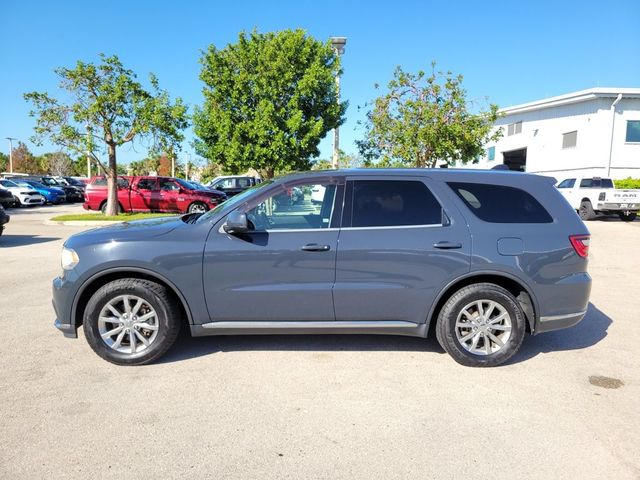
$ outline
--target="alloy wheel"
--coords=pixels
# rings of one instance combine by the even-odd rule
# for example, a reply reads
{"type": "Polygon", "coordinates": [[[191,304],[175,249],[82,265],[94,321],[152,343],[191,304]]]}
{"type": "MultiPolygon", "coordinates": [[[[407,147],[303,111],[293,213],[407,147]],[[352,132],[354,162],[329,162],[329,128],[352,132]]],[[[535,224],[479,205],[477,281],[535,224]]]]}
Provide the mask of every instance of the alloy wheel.
{"type": "Polygon", "coordinates": [[[98,329],[103,342],[110,348],[120,353],[133,354],[139,353],[150,347],[157,338],[159,327],[158,317],[156,311],[146,300],[134,295],[120,295],[108,301],[102,309],[98,319],[98,329]]]}
{"type": "Polygon", "coordinates": [[[512,326],[511,318],[507,310],[500,304],[492,300],[484,299],[471,302],[462,309],[456,318],[455,331],[457,340],[464,349],[473,354],[486,356],[500,351],[508,341],[511,336],[512,326]]]}

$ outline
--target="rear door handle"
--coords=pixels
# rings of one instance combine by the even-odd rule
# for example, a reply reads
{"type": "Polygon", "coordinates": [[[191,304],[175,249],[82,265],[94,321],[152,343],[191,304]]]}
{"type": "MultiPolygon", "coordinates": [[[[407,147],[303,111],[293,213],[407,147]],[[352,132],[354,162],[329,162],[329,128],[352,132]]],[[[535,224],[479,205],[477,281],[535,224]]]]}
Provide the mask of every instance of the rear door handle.
{"type": "Polygon", "coordinates": [[[301,250],[314,252],[315,251],[328,251],[330,250],[330,246],[328,245],[308,244],[301,247],[301,250]]]}
{"type": "Polygon", "coordinates": [[[434,244],[433,247],[439,249],[458,249],[462,247],[461,243],[446,241],[441,241],[434,244]]]}

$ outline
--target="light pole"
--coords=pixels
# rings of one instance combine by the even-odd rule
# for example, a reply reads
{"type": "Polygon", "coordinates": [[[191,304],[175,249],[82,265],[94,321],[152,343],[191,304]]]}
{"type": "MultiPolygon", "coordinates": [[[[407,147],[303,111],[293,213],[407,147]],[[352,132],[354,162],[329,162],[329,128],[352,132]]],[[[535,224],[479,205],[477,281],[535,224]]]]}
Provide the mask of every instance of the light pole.
{"type": "Polygon", "coordinates": [[[9,173],[13,173],[12,150],[13,151],[12,141],[15,140],[19,140],[16,138],[10,137],[6,137],[10,144],[9,159],[9,173]]]}
{"type": "MultiPolygon", "coordinates": [[[[333,130],[333,150],[332,167],[336,170],[339,166],[339,129],[337,125],[333,130]]],[[[347,41],[347,37],[330,37],[332,47],[336,55],[341,56],[344,52],[344,48],[347,41]]],[[[338,71],[335,78],[337,94],[337,102],[340,103],[340,75],[338,71]]]]}

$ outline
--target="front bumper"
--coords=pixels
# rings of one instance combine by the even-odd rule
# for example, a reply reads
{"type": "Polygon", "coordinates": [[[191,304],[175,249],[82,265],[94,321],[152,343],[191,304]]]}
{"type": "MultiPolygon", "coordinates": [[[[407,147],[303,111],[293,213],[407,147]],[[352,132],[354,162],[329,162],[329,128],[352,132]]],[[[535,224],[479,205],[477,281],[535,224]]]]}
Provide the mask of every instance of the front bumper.
{"type": "Polygon", "coordinates": [[[52,303],[56,318],[54,326],[63,333],[66,338],[77,338],[77,326],[71,323],[73,321],[72,316],[72,302],[73,296],[69,285],[62,277],[58,277],[53,280],[52,287],[52,303]]]}

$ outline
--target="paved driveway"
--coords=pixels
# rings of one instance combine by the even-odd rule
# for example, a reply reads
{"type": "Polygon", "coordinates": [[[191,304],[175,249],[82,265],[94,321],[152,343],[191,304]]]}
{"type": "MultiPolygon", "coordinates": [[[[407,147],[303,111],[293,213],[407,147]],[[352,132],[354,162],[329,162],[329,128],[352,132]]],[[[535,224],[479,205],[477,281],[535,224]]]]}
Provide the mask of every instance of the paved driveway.
{"type": "Polygon", "coordinates": [[[493,369],[469,369],[455,364],[432,339],[365,336],[305,336],[181,338],[160,364],[126,369],[108,364],[94,355],[83,338],[67,340],[54,329],[49,282],[59,271],[59,252],[64,238],[84,228],[43,225],[43,221],[55,212],[79,210],[79,206],[63,206],[11,211],[12,219],[0,243],[0,478],[328,478],[512,478],[623,479],[640,477],[640,372],[637,334],[639,321],[640,220],[628,225],[615,220],[590,222],[592,238],[590,271],[594,279],[592,302],[587,318],[573,329],[526,339],[521,353],[509,365],[493,369]]]}

